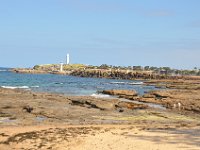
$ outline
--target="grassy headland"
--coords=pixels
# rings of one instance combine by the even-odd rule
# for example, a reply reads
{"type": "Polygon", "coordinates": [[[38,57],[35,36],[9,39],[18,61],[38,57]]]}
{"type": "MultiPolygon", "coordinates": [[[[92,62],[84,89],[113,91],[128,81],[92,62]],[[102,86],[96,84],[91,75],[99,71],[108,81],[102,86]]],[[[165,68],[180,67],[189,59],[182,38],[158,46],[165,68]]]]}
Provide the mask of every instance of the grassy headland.
{"type": "Polygon", "coordinates": [[[128,79],[132,80],[139,79],[200,79],[200,71],[196,68],[192,70],[184,70],[172,69],[168,67],[153,67],[147,66],[143,67],[139,66],[130,66],[126,67],[118,66],[113,66],[104,64],[100,66],[96,66],[80,64],[70,64],[68,65],[64,64],[63,67],[63,71],[60,71],[60,64],[47,64],[43,65],[36,65],[32,68],[31,69],[21,68],[17,68],[13,69],[14,72],[19,73],[45,73],[60,74],[76,76],[85,77],[105,78],[120,79],[128,79]]]}

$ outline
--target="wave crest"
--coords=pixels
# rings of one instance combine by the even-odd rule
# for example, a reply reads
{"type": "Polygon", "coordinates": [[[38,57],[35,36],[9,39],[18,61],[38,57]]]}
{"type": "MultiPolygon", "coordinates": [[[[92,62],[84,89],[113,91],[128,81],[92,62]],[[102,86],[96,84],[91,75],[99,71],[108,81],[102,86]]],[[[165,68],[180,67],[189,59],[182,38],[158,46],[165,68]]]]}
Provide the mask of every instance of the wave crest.
{"type": "Polygon", "coordinates": [[[90,96],[97,98],[110,98],[110,95],[102,94],[95,94],[97,93],[93,94],[90,96]]]}
{"type": "Polygon", "coordinates": [[[11,89],[29,89],[29,87],[27,86],[1,86],[2,88],[11,89]]]}
{"type": "Polygon", "coordinates": [[[123,84],[130,85],[141,85],[145,83],[142,82],[112,82],[109,84],[122,84],[125,85],[123,84]]]}

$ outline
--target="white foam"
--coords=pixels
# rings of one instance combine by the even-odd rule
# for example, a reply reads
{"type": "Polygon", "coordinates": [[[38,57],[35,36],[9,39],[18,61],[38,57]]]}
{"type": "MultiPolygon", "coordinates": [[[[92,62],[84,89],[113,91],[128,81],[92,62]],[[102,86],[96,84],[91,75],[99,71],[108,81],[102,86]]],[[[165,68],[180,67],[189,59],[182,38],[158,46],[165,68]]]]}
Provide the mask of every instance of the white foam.
{"type": "Polygon", "coordinates": [[[126,84],[126,82],[111,82],[111,84],[126,84]]]}
{"type": "Polygon", "coordinates": [[[33,88],[39,88],[39,86],[30,86],[33,88]]]}
{"type": "Polygon", "coordinates": [[[121,84],[134,85],[141,85],[145,83],[142,82],[112,82],[109,84],[121,84]]]}
{"type": "Polygon", "coordinates": [[[29,89],[29,87],[27,86],[1,86],[2,88],[11,89],[29,89]]]}
{"type": "Polygon", "coordinates": [[[131,85],[141,85],[145,83],[142,82],[134,82],[130,83],[127,84],[131,85]]]}
{"type": "Polygon", "coordinates": [[[95,94],[97,93],[93,94],[90,96],[97,98],[110,98],[110,95],[102,94],[95,94]]]}
{"type": "Polygon", "coordinates": [[[6,72],[8,70],[0,70],[0,72],[6,72]]]}

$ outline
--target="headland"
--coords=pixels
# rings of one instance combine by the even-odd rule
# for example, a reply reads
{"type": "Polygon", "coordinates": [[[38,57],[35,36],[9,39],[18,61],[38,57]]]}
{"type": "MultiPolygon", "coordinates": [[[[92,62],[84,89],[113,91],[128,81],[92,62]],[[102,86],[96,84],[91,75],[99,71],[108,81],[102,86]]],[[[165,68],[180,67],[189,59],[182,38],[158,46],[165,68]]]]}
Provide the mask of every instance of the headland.
{"type": "Polygon", "coordinates": [[[180,79],[184,79],[199,80],[200,78],[200,71],[198,70],[184,70],[172,69],[168,67],[151,67],[147,66],[143,67],[139,66],[131,66],[127,67],[117,66],[112,66],[104,64],[100,66],[96,66],[80,64],[70,64],[66,65],[66,64],[63,65],[61,71],[60,64],[46,64],[44,65],[36,65],[32,68],[14,68],[13,71],[17,73],[21,73],[42,74],[48,73],[52,74],[56,74],[69,75],[83,77],[101,78],[122,79],[134,80],[141,79],[147,80],[162,79],[170,79],[175,80],[180,79]]]}

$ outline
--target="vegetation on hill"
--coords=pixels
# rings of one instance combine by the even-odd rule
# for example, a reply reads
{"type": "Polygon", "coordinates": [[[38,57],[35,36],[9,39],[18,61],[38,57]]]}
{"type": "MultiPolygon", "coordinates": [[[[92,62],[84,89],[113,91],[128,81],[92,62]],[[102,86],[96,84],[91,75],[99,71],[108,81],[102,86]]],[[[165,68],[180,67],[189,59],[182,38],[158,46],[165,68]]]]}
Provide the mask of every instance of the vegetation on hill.
{"type": "MultiPolygon", "coordinates": [[[[59,71],[60,67],[60,64],[46,64],[42,65],[36,65],[32,68],[35,70],[51,71],[59,71]]],[[[83,69],[87,66],[86,65],[80,64],[68,64],[70,65],[63,64],[63,70],[65,71],[69,71],[79,69],[83,69]]]]}
{"type": "MultiPolygon", "coordinates": [[[[98,70],[104,70],[105,73],[105,70],[120,71],[132,72],[133,71],[145,73],[152,73],[155,75],[161,75],[180,76],[186,76],[190,75],[195,76],[200,76],[200,69],[197,69],[197,67],[191,70],[187,70],[173,69],[169,67],[161,67],[147,66],[141,67],[143,66],[114,66],[105,64],[99,65],[101,66],[96,66],[80,64],[70,64],[68,65],[64,64],[63,66],[63,70],[66,71],[84,71],[86,70],[90,72],[91,72],[92,69],[94,72],[98,70]]],[[[60,64],[47,64],[43,65],[37,65],[33,67],[34,70],[51,71],[59,71],[60,67],[60,64]]]]}

